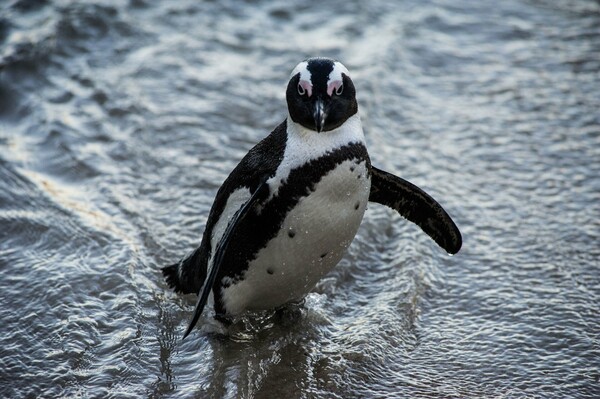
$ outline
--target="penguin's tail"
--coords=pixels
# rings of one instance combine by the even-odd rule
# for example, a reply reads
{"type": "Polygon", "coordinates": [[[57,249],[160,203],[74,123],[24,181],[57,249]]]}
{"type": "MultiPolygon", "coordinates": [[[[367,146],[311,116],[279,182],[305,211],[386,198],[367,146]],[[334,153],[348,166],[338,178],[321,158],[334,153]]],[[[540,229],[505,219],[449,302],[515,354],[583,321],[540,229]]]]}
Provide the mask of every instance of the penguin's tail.
{"type": "Polygon", "coordinates": [[[185,257],[179,262],[162,268],[163,275],[169,287],[178,293],[188,294],[191,293],[198,294],[203,284],[206,277],[206,263],[201,255],[200,249],[196,249],[185,257]]]}
{"type": "Polygon", "coordinates": [[[181,287],[179,276],[179,267],[180,263],[176,263],[162,268],[162,273],[168,286],[176,292],[182,292],[181,287]]]}

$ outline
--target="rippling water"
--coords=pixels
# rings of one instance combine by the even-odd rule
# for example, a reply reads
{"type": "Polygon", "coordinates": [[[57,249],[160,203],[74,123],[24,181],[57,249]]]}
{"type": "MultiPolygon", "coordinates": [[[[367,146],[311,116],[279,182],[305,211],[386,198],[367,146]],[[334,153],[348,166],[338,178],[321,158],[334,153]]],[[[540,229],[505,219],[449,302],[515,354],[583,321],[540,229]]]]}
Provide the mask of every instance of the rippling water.
{"type": "Polygon", "coordinates": [[[0,5],[0,375],[1,397],[408,397],[600,397],[600,4],[595,1],[350,1],[289,3],[284,1],[132,1],[8,0],[0,5]],[[206,314],[188,340],[180,341],[196,298],[175,295],[165,286],[159,267],[173,262],[198,243],[216,189],[246,151],[286,116],[284,90],[290,69],[299,61],[314,54],[339,58],[352,71],[373,163],[415,182],[435,196],[455,219],[465,237],[462,251],[451,259],[415,227],[385,208],[372,204],[346,258],[307,298],[305,306],[288,315],[247,317],[225,338],[206,314]]]}

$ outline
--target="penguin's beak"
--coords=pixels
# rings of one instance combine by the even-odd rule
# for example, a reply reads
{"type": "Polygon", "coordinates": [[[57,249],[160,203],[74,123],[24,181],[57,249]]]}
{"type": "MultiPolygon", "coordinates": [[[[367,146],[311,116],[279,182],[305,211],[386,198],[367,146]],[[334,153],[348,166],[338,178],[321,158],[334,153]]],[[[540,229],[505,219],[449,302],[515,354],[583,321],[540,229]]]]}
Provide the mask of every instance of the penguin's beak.
{"type": "Polygon", "coordinates": [[[314,104],[313,115],[315,123],[316,131],[319,133],[323,131],[324,126],[327,115],[327,111],[325,109],[325,104],[321,98],[317,98],[314,104]]]}

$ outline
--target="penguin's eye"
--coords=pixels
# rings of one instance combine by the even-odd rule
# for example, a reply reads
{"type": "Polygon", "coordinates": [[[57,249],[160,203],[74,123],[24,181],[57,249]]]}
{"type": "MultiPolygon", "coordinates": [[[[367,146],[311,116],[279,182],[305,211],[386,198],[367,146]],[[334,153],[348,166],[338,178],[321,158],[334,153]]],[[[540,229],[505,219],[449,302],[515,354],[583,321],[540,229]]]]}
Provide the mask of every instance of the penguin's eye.
{"type": "Polygon", "coordinates": [[[299,83],[297,87],[299,95],[304,96],[306,93],[306,91],[304,87],[300,84],[299,83]]]}
{"type": "Polygon", "coordinates": [[[340,95],[343,93],[344,86],[343,83],[339,85],[335,90],[335,94],[339,96],[340,95]]]}

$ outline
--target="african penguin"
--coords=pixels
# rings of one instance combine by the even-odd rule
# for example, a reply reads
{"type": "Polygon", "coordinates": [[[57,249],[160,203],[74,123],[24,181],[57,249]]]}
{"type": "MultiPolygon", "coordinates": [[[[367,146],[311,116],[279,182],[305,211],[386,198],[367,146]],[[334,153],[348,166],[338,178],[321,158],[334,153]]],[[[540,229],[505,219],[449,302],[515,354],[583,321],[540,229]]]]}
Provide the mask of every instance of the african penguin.
{"type": "Polygon", "coordinates": [[[454,254],[460,249],[462,241],[459,230],[443,208],[429,195],[409,182],[372,166],[366,147],[353,83],[347,69],[340,62],[326,58],[311,58],[298,64],[292,72],[286,92],[289,115],[273,132],[251,149],[230,174],[218,191],[210,212],[200,246],[177,263],[162,269],[168,285],[181,293],[197,293],[199,297],[194,316],[184,336],[190,333],[202,312],[211,290],[214,296],[215,318],[225,321],[248,310],[274,309],[302,299],[340,260],[356,234],[369,201],[380,203],[398,211],[400,215],[415,223],[447,252],[454,254]]]}

